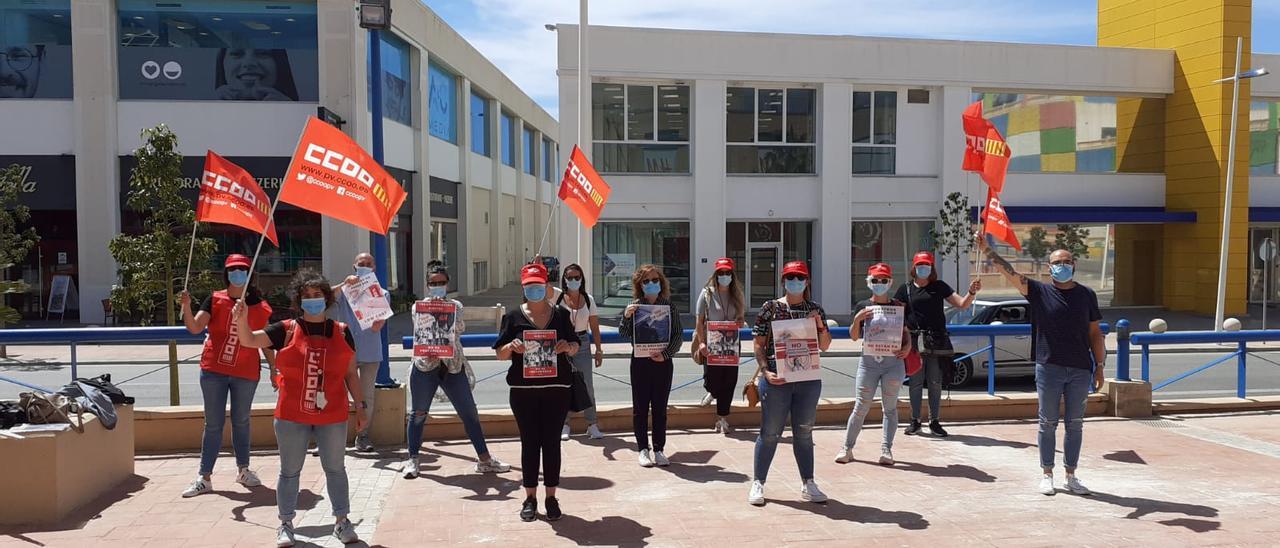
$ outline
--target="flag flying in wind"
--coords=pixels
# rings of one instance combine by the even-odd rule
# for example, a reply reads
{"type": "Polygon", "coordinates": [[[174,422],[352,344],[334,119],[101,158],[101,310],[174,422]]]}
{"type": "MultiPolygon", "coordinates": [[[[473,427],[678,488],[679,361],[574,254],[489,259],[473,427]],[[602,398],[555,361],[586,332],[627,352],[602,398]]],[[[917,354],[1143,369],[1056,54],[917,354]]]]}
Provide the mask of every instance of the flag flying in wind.
{"type": "Polygon", "coordinates": [[[1021,247],[1017,237],[1013,230],[1008,217],[999,199],[997,192],[993,189],[989,189],[984,211],[982,215],[984,222],[983,232],[1006,242],[1020,252],[1021,247]]]}
{"type": "Polygon", "coordinates": [[[279,200],[385,235],[392,221],[406,198],[405,190],[378,163],[353,140],[340,130],[314,117],[310,117],[300,139],[281,187],[279,200]]]}
{"type": "Polygon", "coordinates": [[[579,148],[575,144],[559,190],[558,196],[575,214],[585,227],[590,228],[595,225],[607,202],[611,189],[599,175],[579,148]]]}
{"type": "Polygon", "coordinates": [[[983,180],[997,195],[1002,191],[1011,153],[1008,145],[995,126],[983,117],[981,100],[966,108],[963,114],[963,126],[966,137],[966,149],[962,169],[977,172],[983,180]]]}
{"type": "Polygon", "coordinates": [[[263,234],[275,245],[279,246],[274,224],[270,222],[270,199],[247,171],[210,150],[207,154],[196,209],[196,221],[235,225],[263,234]]]}

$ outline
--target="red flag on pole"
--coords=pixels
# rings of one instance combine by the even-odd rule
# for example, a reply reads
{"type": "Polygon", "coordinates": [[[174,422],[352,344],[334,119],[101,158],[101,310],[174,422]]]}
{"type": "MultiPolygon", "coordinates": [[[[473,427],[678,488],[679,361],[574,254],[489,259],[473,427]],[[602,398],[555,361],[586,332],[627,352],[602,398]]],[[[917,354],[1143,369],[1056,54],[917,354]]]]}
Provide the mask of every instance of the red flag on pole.
{"type": "Polygon", "coordinates": [[[270,222],[270,199],[247,171],[210,150],[207,154],[196,210],[196,221],[236,225],[263,234],[278,247],[278,243],[275,226],[270,222]]]}
{"type": "Polygon", "coordinates": [[[966,149],[962,169],[978,172],[985,183],[998,194],[1002,191],[1011,152],[1005,140],[996,128],[982,114],[982,104],[980,100],[967,107],[962,116],[964,129],[966,136],[966,149]]]}
{"type": "Polygon", "coordinates": [[[1011,224],[995,190],[989,188],[986,206],[982,215],[984,222],[984,232],[1008,243],[1020,252],[1021,246],[1012,228],[1011,224]]]}
{"type": "Polygon", "coordinates": [[[559,191],[558,196],[575,214],[585,227],[590,228],[594,226],[607,202],[611,189],[598,174],[577,145],[574,146],[559,191]]]}
{"type": "Polygon", "coordinates": [[[406,198],[405,190],[378,163],[353,140],[340,130],[314,117],[310,117],[297,146],[277,199],[385,235],[392,221],[406,198]]]}

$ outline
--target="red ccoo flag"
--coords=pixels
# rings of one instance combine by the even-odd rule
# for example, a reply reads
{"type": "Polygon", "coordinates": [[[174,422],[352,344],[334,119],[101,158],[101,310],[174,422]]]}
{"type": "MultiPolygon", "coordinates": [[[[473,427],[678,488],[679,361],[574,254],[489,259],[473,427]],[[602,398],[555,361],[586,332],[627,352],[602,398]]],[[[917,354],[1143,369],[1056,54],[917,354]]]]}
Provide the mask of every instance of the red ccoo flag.
{"type": "Polygon", "coordinates": [[[594,226],[607,202],[611,189],[599,175],[579,148],[575,144],[559,190],[558,195],[588,229],[594,226]]]}
{"type": "Polygon", "coordinates": [[[279,247],[275,227],[270,218],[270,199],[247,171],[210,150],[207,154],[196,210],[196,221],[236,225],[263,234],[275,245],[279,247]]]}
{"type": "Polygon", "coordinates": [[[392,221],[406,198],[405,190],[378,163],[353,140],[340,130],[311,116],[300,139],[278,196],[279,200],[385,235],[392,221]]]}
{"type": "Polygon", "coordinates": [[[981,100],[968,106],[962,116],[964,129],[966,136],[966,149],[962,169],[978,172],[985,183],[998,194],[1002,191],[1011,153],[1007,143],[993,124],[983,117],[981,100]]]}
{"type": "Polygon", "coordinates": [[[1020,252],[1021,247],[1007,215],[999,200],[998,195],[994,189],[989,189],[986,206],[982,215],[984,222],[984,232],[992,235],[1008,243],[1020,252]]]}

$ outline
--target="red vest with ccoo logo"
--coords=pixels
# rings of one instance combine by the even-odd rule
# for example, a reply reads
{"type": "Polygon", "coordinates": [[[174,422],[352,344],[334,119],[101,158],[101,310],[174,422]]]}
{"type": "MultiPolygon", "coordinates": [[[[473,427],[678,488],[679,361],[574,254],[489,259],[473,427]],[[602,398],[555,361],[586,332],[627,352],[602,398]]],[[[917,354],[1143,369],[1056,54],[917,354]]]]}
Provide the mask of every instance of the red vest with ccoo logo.
{"type": "MultiPolygon", "coordinates": [[[[235,302],[225,290],[213,293],[212,297],[211,318],[209,322],[200,363],[201,369],[215,373],[256,381],[260,379],[260,350],[241,345],[232,320],[232,309],[235,302]]],[[[248,307],[248,323],[251,329],[260,330],[266,326],[272,312],[272,307],[263,299],[258,304],[248,307]]]]}
{"type": "Polygon", "coordinates": [[[332,335],[328,337],[305,334],[300,323],[294,320],[287,320],[285,324],[288,331],[289,342],[277,355],[279,395],[275,411],[275,418],[308,425],[326,425],[347,421],[349,410],[345,378],[356,352],[345,341],[346,325],[340,322],[333,322],[332,335]]]}

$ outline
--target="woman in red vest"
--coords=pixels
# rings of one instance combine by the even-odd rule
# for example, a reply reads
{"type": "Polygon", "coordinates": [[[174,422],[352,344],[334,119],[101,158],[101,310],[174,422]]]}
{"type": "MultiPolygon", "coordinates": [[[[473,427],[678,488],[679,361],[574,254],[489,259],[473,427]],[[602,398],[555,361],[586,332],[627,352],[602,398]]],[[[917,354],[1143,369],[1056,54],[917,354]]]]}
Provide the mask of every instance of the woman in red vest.
{"type": "MultiPolygon", "coordinates": [[[[182,314],[186,328],[194,335],[208,329],[200,362],[200,385],[203,396],[205,423],[198,476],[183,493],[182,497],[191,497],[212,491],[211,476],[221,446],[229,398],[232,432],[232,445],[239,471],[236,482],[250,488],[261,485],[260,478],[249,468],[250,446],[250,410],[260,378],[259,350],[242,345],[233,327],[231,311],[236,302],[243,300],[247,306],[249,328],[260,329],[267,325],[272,309],[255,286],[248,285],[250,262],[244,255],[232,254],[224,261],[226,289],[215,292],[202,303],[198,312],[192,314],[190,294],[185,291],[181,294],[182,314]]],[[[265,349],[261,352],[274,373],[274,351],[265,349]]]]}
{"type": "Polygon", "coordinates": [[[326,480],[326,486],[336,520],[333,535],[345,544],[359,541],[354,526],[347,518],[350,506],[347,476],[344,463],[349,411],[347,395],[356,403],[356,430],[362,431],[368,421],[367,406],[357,372],[353,339],[346,325],[326,318],[325,311],[334,301],[331,283],[312,271],[301,271],[295,278],[291,292],[294,304],[302,313],[301,319],[275,322],[256,332],[248,328],[246,308],[241,302],[235,305],[233,315],[239,332],[246,333],[242,344],[254,348],[270,348],[278,352],[276,363],[279,373],[276,379],[279,391],[274,424],[281,462],[276,494],[281,524],[277,531],[277,546],[293,546],[295,540],[292,522],[296,510],[300,475],[309,441],[315,439],[326,480]]]}

